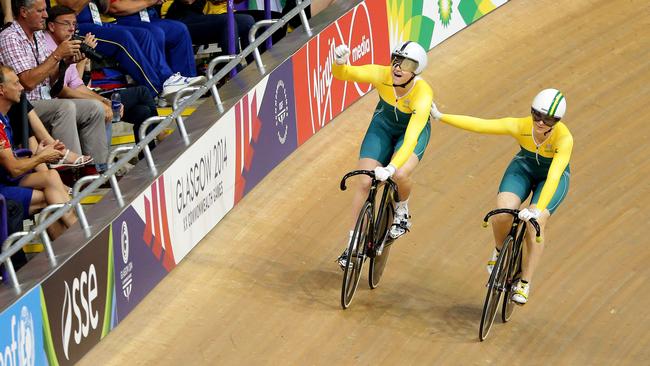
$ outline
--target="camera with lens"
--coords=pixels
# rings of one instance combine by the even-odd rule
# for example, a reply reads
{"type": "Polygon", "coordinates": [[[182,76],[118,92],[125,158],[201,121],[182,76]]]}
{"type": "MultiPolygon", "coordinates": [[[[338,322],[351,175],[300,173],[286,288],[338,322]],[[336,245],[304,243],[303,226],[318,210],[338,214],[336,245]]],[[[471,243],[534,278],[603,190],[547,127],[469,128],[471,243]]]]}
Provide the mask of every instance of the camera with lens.
{"type": "Polygon", "coordinates": [[[77,40],[81,41],[80,48],[80,52],[93,61],[99,62],[103,60],[105,57],[101,54],[84,42],[85,41],[84,37],[81,36],[77,34],[74,34],[71,39],[72,40],[77,40]]]}

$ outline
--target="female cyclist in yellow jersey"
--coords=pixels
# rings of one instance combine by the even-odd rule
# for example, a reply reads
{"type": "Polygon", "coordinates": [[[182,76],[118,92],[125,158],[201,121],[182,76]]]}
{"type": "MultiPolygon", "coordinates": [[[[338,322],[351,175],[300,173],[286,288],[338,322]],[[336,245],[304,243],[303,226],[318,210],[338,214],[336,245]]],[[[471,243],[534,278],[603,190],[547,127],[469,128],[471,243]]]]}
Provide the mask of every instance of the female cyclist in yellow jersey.
{"type": "MultiPolygon", "coordinates": [[[[352,66],[348,64],[350,49],[345,45],[340,45],[335,48],[335,61],[332,67],[333,76],[337,79],[372,84],[378,91],[380,98],[361,146],[358,170],[374,170],[376,179],[383,181],[392,176],[399,188],[401,202],[395,203],[395,218],[389,234],[395,239],[409,230],[410,224],[407,202],[412,188],[411,175],[423,155],[429,140],[430,132],[429,112],[433,99],[433,93],[427,82],[417,76],[425,69],[427,62],[426,52],[418,43],[409,41],[398,45],[391,54],[391,66],[375,65],[352,66]]],[[[364,176],[355,190],[352,206],[353,220],[355,220],[367,196],[371,183],[371,178],[364,176]]],[[[346,251],[339,258],[339,263],[344,269],[347,262],[346,251]]]]}
{"type": "MultiPolygon", "coordinates": [[[[448,124],[467,130],[481,133],[510,135],[518,141],[520,149],[506,170],[502,179],[497,197],[497,208],[518,209],[532,191],[532,198],[529,206],[520,211],[519,218],[526,221],[534,217],[540,225],[542,238],[545,226],[550,216],[557,208],[567,194],[570,176],[569,163],[573,145],[573,139],[566,125],[560,121],[566,110],[566,101],[563,94],[555,89],[545,89],[534,98],[531,110],[531,116],[519,118],[507,118],[488,120],[459,115],[441,114],[433,103],[431,110],[432,117],[448,124]]],[[[526,304],[529,293],[529,283],[543,251],[544,243],[535,243],[533,228],[529,226],[530,231],[526,238],[521,277],[513,289],[512,300],[519,304],[526,304]]],[[[490,273],[498,256],[498,252],[512,224],[511,216],[503,214],[494,216],[492,223],[496,247],[488,266],[490,273]]]]}

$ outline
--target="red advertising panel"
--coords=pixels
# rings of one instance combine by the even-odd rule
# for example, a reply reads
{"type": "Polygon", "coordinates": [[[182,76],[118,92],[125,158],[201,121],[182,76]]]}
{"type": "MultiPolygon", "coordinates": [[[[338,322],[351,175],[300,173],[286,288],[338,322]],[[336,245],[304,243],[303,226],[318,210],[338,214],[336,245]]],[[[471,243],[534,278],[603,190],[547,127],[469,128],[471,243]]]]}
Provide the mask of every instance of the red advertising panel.
{"type": "Polygon", "coordinates": [[[385,1],[366,1],[351,10],[335,22],[330,25],[298,51],[292,58],[293,65],[298,135],[298,145],[302,144],[347,107],[371,90],[370,85],[342,81],[333,79],[331,70],[334,48],[340,44],[347,44],[351,50],[350,61],[352,65],[375,64],[388,64],[390,59],[389,38],[385,1]]]}

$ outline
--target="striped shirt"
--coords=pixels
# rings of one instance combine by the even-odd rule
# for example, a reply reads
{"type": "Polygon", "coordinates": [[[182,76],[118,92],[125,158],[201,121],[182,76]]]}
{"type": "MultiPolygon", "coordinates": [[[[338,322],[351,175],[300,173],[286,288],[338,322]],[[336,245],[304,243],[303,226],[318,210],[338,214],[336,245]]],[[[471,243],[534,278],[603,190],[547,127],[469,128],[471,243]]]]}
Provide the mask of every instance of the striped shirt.
{"type": "MultiPolygon", "coordinates": [[[[0,62],[13,68],[16,74],[20,75],[21,73],[35,68],[40,64],[44,62],[49,53],[47,49],[46,43],[43,31],[38,31],[34,33],[34,38],[30,40],[20,25],[15,21],[11,26],[4,30],[0,35],[0,62]]],[[[26,93],[27,97],[30,101],[45,99],[51,99],[50,92],[50,81],[48,76],[32,90],[26,93]]]]}

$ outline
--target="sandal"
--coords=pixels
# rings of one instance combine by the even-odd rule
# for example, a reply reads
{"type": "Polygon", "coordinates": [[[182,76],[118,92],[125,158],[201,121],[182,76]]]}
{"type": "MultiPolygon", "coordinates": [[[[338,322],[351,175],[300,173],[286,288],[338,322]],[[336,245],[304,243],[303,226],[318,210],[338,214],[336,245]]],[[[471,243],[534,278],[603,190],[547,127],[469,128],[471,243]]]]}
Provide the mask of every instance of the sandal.
{"type": "Polygon", "coordinates": [[[93,161],[93,159],[91,156],[81,155],[76,158],[73,162],[67,162],[66,160],[71,150],[67,149],[64,155],[57,163],[48,164],[51,169],[55,169],[73,167],[79,167],[87,164],[93,161]]]}

